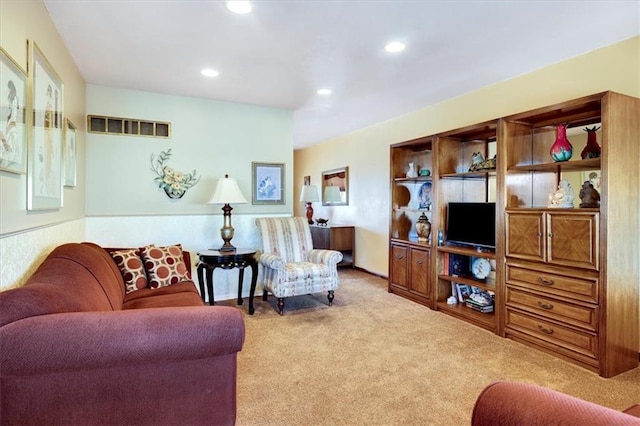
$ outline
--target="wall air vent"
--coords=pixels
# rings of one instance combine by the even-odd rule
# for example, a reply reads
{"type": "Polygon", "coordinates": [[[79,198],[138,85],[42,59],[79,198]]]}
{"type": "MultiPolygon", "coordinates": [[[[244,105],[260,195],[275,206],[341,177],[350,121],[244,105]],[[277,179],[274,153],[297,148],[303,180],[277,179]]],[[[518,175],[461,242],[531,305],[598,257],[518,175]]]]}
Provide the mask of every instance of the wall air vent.
{"type": "Polygon", "coordinates": [[[143,120],[126,118],[112,117],[93,115],[87,115],[87,128],[90,133],[138,136],[146,136],[164,138],[170,138],[171,123],[165,122],[143,120]]]}

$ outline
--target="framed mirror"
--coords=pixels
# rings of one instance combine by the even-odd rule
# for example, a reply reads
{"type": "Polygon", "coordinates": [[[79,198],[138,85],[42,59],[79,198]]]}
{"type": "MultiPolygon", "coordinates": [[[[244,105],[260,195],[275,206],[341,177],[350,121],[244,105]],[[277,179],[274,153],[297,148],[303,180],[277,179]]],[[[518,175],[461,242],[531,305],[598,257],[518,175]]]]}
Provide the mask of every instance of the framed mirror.
{"type": "Polygon", "coordinates": [[[348,167],[344,167],[322,172],[322,206],[329,206],[348,205],[348,167]]]}

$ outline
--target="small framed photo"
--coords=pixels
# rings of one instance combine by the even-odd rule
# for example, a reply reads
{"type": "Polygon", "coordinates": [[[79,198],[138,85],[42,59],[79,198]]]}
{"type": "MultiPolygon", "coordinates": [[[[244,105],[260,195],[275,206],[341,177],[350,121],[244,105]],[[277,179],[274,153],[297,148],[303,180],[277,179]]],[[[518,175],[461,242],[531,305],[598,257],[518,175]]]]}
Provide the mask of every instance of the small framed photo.
{"type": "Polygon", "coordinates": [[[70,120],[66,119],[65,121],[63,154],[64,172],[64,186],[69,187],[74,187],[77,185],[76,180],[77,166],[76,159],[77,155],[76,140],[76,128],[70,120]]]}
{"type": "Polygon", "coordinates": [[[252,204],[285,204],[285,175],[284,173],[285,163],[268,163],[252,162],[252,204]]]}
{"type": "Polygon", "coordinates": [[[592,170],[590,171],[586,171],[582,172],[582,180],[581,184],[585,182],[585,181],[589,181],[593,186],[599,193],[602,191],[602,185],[601,170],[592,170]]]}
{"type": "Polygon", "coordinates": [[[456,289],[459,303],[464,303],[468,297],[472,294],[471,287],[468,285],[464,284],[456,283],[456,289]]]}
{"type": "Polygon", "coordinates": [[[29,62],[28,71],[31,82],[31,107],[33,111],[33,121],[28,159],[29,164],[27,170],[28,191],[27,204],[28,210],[36,210],[57,209],[62,207],[63,167],[62,155],[63,139],[63,82],[36,44],[29,40],[29,62]]]}
{"type": "Polygon", "coordinates": [[[27,74],[8,54],[5,50],[0,47],[0,91],[1,95],[0,100],[0,170],[12,173],[21,174],[27,173],[27,117],[25,103],[27,99],[27,74]]]}

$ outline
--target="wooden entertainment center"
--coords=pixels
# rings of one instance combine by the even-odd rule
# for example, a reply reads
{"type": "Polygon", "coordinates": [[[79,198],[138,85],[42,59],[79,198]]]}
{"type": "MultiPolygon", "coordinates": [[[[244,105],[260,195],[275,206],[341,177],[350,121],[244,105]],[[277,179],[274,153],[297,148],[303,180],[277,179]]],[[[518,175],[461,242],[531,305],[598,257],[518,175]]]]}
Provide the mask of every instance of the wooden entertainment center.
{"type": "MultiPolygon", "coordinates": [[[[639,192],[640,177],[640,99],[612,92],[604,92],[434,135],[394,144],[390,151],[391,198],[389,264],[389,291],[511,339],[547,352],[596,372],[603,377],[610,377],[637,367],[640,347],[639,305],[640,247],[639,192]],[[495,249],[450,244],[446,239],[448,203],[495,202],[495,249]],[[574,154],[569,161],[555,162],[549,153],[559,124],[566,124],[574,154]],[[549,197],[564,179],[570,182],[575,192],[575,208],[549,207],[549,197]],[[599,207],[580,208],[578,193],[583,182],[593,178],[601,197],[599,207]],[[601,126],[597,139],[602,148],[601,157],[581,159],[581,152],[586,143],[584,127],[601,126]],[[474,303],[463,303],[459,293],[461,288],[493,298],[492,307],[482,311],[474,303]],[[427,242],[418,242],[415,225],[423,212],[431,223],[431,235],[427,242]],[[492,269],[489,274],[469,271],[480,265],[492,269]],[[471,161],[478,153],[488,160],[476,166],[471,161]]],[[[471,215],[470,226],[475,226],[471,215]]]]}

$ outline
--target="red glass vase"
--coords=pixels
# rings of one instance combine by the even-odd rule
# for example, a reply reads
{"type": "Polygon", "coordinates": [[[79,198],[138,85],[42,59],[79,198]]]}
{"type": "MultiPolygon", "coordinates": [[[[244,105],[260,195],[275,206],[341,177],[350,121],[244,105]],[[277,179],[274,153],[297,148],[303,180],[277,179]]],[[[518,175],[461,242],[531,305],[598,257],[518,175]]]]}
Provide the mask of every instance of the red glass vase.
{"type": "Polygon", "coordinates": [[[587,132],[587,143],[581,153],[581,159],[598,158],[601,156],[601,148],[597,142],[597,132],[601,127],[594,126],[592,129],[587,127],[583,130],[587,132]]]}
{"type": "Polygon", "coordinates": [[[561,124],[556,126],[556,139],[550,149],[550,154],[553,160],[557,162],[568,161],[572,156],[573,148],[566,135],[566,124],[561,124]]]}

